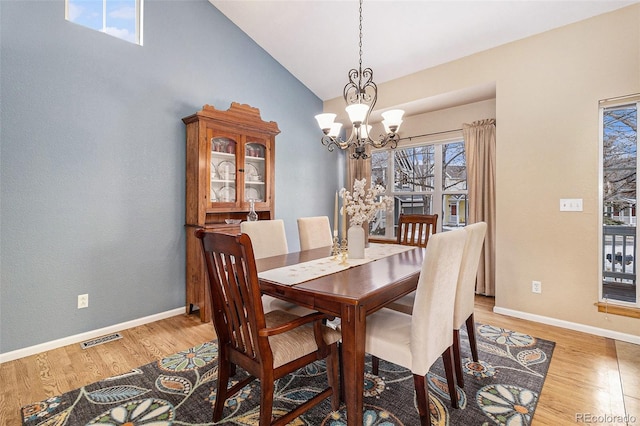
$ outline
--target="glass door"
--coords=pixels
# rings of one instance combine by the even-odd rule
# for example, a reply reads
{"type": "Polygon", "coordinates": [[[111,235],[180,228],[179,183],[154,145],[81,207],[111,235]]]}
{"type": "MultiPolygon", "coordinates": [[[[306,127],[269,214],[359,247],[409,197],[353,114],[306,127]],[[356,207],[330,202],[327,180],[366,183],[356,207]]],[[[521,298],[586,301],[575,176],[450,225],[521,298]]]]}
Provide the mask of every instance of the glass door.
{"type": "Polygon", "coordinates": [[[245,145],[244,166],[244,195],[246,203],[252,200],[257,203],[261,203],[266,201],[267,172],[266,159],[267,148],[264,141],[248,140],[245,145]]]}
{"type": "Polygon", "coordinates": [[[236,151],[238,143],[234,138],[226,137],[211,137],[210,183],[210,201],[215,204],[220,203],[235,203],[237,198],[236,179],[236,151]]]}

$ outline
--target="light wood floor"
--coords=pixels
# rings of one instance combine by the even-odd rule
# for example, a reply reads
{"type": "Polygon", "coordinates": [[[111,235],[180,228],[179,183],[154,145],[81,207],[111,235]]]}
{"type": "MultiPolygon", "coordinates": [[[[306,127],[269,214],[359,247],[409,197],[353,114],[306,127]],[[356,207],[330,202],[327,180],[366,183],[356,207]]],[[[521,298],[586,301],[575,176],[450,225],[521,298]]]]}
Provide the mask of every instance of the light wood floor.
{"type": "MultiPolygon", "coordinates": [[[[476,297],[476,321],[526,333],[557,343],[532,425],[565,425],[581,423],[576,415],[609,416],[636,416],[627,426],[640,425],[640,346],[509,317],[492,313],[493,298],[476,297]]],[[[215,337],[212,325],[200,323],[196,316],[181,315],[124,331],[122,339],[84,350],[78,344],[72,345],[5,363],[0,365],[0,426],[21,425],[19,409],[23,405],[45,399],[129,370],[211,339],[215,337]]],[[[607,419],[603,424],[628,424],[607,419]]]]}

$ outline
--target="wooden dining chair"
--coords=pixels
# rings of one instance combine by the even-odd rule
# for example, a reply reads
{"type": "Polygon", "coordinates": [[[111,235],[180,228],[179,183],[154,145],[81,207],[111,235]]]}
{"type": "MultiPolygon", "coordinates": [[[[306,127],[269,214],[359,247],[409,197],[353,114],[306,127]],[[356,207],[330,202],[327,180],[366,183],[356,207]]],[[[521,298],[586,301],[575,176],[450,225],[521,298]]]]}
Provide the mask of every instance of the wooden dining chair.
{"type": "Polygon", "coordinates": [[[200,239],[205,260],[209,285],[213,320],[218,342],[218,370],[217,391],[212,420],[216,423],[221,419],[226,400],[254,380],[260,380],[260,426],[273,425],[285,425],[305,411],[320,403],[330,396],[332,409],[339,409],[339,393],[337,341],[341,338],[340,333],[321,324],[326,315],[317,312],[303,317],[277,310],[265,313],[263,308],[254,254],[251,240],[247,234],[229,235],[198,230],[195,235],[200,239]],[[273,420],[274,381],[309,364],[322,359],[326,360],[328,387],[279,418],[273,420]],[[250,375],[228,388],[229,379],[236,371],[238,365],[250,375]]]}
{"type": "Polygon", "coordinates": [[[437,214],[400,214],[398,220],[398,225],[396,233],[397,244],[408,245],[413,246],[426,247],[429,239],[430,235],[436,233],[438,216],[437,214]]]}
{"type": "Polygon", "coordinates": [[[455,293],[467,234],[463,229],[433,235],[427,247],[423,264],[417,285],[413,316],[389,309],[382,309],[368,316],[365,340],[365,351],[378,358],[383,359],[411,370],[413,374],[417,405],[422,425],[430,425],[430,414],[426,381],[426,376],[433,363],[441,356],[444,363],[446,380],[452,407],[458,408],[458,402],[453,361],[453,317],[455,293]]]}
{"type": "MultiPolygon", "coordinates": [[[[260,259],[268,257],[286,254],[288,253],[288,247],[285,229],[283,220],[279,219],[272,220],[261,220],[249,222],[250,221],[241,222],[241,233],[245,233],[250,237],[254,250],[255,259],[260,259]]],[[[268,295],[263,295],[262,299],[265,312],[276,310],[281,310],[301,316],[307,315],[315,311],[300,306],[268,295]]]]}
{"type": "Polygon", "coordinates": [[[328,216],[317,216],[315,217],[303,217],[297,219],[300,247],[301,250],[308,250],[321,247],[332,246],[333,240],[331,227],[328,216]]]}

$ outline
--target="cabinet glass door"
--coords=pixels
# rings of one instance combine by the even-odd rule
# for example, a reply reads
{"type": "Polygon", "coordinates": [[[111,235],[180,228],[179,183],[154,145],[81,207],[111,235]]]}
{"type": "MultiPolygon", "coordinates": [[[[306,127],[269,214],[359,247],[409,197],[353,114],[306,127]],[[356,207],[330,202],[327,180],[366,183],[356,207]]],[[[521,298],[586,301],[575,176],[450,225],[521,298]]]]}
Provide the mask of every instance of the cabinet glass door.
{"type": "Polygon", "coordinates": [[[244,189],[245,201],[253,200],[256,202],[262,202],[266,201],[266,167],[265,160],[267,151],[264,142],[251,140],[246,142],[244,160],[245,158],[244,169],[245,176],[244,183],[244,189]]]}
{"type": "Polygon", "coordinates": [[[238,144],[234,139],[225,137],[213,137],[211,140],[211,152],[210,197],[211,203],[235,203],[236,199],[236,149],[238,144]]]}

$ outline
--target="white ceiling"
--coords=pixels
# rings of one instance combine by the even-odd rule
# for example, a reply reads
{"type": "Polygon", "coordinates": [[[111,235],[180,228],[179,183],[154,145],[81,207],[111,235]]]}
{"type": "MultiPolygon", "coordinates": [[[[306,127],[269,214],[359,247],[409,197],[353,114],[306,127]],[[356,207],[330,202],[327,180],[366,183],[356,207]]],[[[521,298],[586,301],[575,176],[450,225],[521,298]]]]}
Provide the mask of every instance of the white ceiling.
{"type": "MultiPolygon", "coordinates": [[[[639,2],[640,0],[508,0],[504,1],[470,0],[366,0],[363,5],[363,68],[370,67],[374,70],[374,81],[378,84],[481,51],[639,2]]],[[[358,0],[208,0],[321,99],[326,100],[341,96],[350,68],[358,68],[358,0]]],[[[457,93],[427,101],[441,106],[463,101],[487,99],[495,96],[495,88],[490,85],[477,88],[467,93],[457,93]]],[[[413,105],[414,109],[425,110],[425,105],[413,105]]]]}

